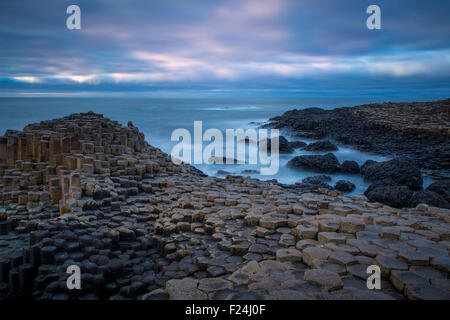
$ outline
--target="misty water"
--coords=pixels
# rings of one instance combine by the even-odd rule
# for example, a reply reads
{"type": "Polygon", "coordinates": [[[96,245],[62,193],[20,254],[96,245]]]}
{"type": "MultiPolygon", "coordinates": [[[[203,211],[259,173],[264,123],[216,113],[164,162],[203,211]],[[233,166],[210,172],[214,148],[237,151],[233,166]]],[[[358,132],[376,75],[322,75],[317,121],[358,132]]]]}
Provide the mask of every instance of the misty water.
{"type": "MultiPolygon", "coordinates": [[[[225,130],[241,128],[245,130],[251,128],[257,128],[271,118],[293,109],[301,109],[309,107],[319,107],[325,109],[347,106],[348,107],[373,102],[386,102],[416,101],[419,99],[351,99],[347,98],[295,99],[136,99],[114,98],[0,98],[0,135],[8,129],[21,130],[28,124],[61,117],[74,113],[93,111],[104,115],[125,125],[130,121],[144,133],[147,141],[152,145],[170,154],[173,148],[178,142],[171,141],[171,135],[174,130],[180,128],[187,129],[191,134],[193,143],[194,135],[194,121],[202,121],[203,131],[212,128],[221,130],[225,137],[225,130]]],[[[259,172],[260,165],[242,164],[233,165],[221,164],[195,164],[195,166],[206,174],[224,178],[223,174],[217,172],[222,170],[234,175],[249,176],[264,180],[277,179],[280,183],[289,184],[299,182],[306,177],[321,174],[305,170],[286,167],[287,162],[295,156],[305,154],[321,154],[325,152],[310,152],[297,148],[293,154],[280,154],[279,162],[279,169],[276,175],[266,176],[255,173],[241,173],[245,170],[254,170],[259,172]]],[[[384,161],[389,159],[382,156],[361,152],[338,144],[339,150],[333,152],[341,163],[346,160],[353,160],[361,165],[367,160],[384,161]]],[[[370,183],[364,180],[361,175],[335,173],[329,174],[332,178],[330,185],[341,179],[348,180],[354,183],[357,188],[350,194],[362,194],[370,183]]],[[[290,141],[303,141],[307,143],[315,141],[295,138],[286,132],[280,132],[290,141]]],[[[429,178],[424,176],[424,188],[433,181],[429,178]]],[[[203,148],[207,146],[210,142],[203,142],[203,148]]]]}

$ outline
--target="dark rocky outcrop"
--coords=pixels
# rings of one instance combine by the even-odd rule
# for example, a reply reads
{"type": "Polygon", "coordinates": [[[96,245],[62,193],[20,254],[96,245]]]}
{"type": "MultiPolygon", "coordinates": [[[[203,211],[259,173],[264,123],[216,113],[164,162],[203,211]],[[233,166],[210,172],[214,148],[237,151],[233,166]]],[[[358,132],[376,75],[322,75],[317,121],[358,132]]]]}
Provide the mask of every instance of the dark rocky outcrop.
{"type": "Polygon", "coordinates": [[[329,138],[341,143],[353,146],[359,150],[392,156],[406,156],[415,160],[420,167],[437,171],[450,168],[450,146],[448,142],[450,138],[450,98],[442,101],[410,103],[392,103],[372,104],[328,110],[317,108],[309,108],[301,110],[292,110],[272,119],[268,126],[278,128],[286,128],[294,132],[300,137],[319,139],[329,138]]]}
{"type": "Polygon", "coordinates": [[[414,162],[404,159],[394,159],[384,162],[366,161],[361,168],[361,173],[368,181],[379,181],[387,178],[391,179],[398,184],[407,186],[413,190],[422,190],[423,181],[420,169],[416,166],[414,162]]]}
{"type": "Polygon", "coordinates": [[[319,187],[330,189],[332,189],[332,187],[326,182],[330,182],[331,181],[331,177],[327,175],[319,175],[315,176],[309,177],[303,179],[302,182],[304,184],[310,184],[315,185],[319,187]]]}
{"type": "Polygon", "coordinates": [[[338,181],[337,181],[334,187],[336,190],[344,192],[350,192],[354,190],[355,189],[355,185],[352,182],[344,180],[340,180],[338,181]]]}
{"type": "Polygon", "coordinates": [[[449,209],[450,207],[449,202],[442,197],[442,196],[435,192],[427,190],[423,191],[419,191],[415,193],[414,194],[411,199],[409,205],[411,207],[416,207],[417,205],[422,203],[430,206],[449,209]]]}
{"type": "Polygon", "coordinates": [[[401,208],[410,206],[410,202],[413,195],[413,191],[405,185],[400,185],[391,179],[385,179],[376,182],[370,185],[368,189],[364,193],[369,200],[386,204],[395,208],[401,208]]]}
{"type": "MultiPolygon", "coordinates": [[[[292,153],[294,150],[294,148],[288,140],[283,136],[279,136],[272,139],[278,139],[279,147],[279,153],[292,153]]],[[[259,143],[259,147],[267,146],[267,151],[269,152],[273,151],[271,149],[271,137],[267,139],[261,140],[259,143]]]]}
{"type": "Polygon", "coordinates": [[[326,175],[318,175],[316,176],[308,177],[303,179],[302,182],[303,183],[319,184],[329,182],[333,179],[330,176],[326,175]]]}
{"type": "Polygon", "coordinates": [[[295,157],[288,162],[288,166],[299,168],[303,168],[312,170],[320,172],[331,173],[338,171],[340,166],[339,162],[335,155],[331,153],[324,155],[303,155],[295,157]]]}
{"type": "Polygon", "coordinates": [[[340,167],[340,171],[344,173],[350,173],[355,174],[360,173],[360,168],[357,162],[355,161],[351,161],[347,160],[343,162],[340,167]]]}
{"type": "Polygon", "coordinates": [[[337,151],[338,149],[338,147],[334,144],[327,140],[322,140],[324,141],[319,141],[312,143],[311,143],[304,148],[304,150],[311,151],[337,151]]]}
{"type": "Polygon", "coordinates": [[[291,143],[290,141],[290,146],[294,149],[299,149],[305,147],[307,144],[305,142],[301,141],[292,141],[291,143]]]}
{"type": "Polygon", "coordinates": [[[436,193],[440,195],[444,199],[448,202],[450,203],[450,180],[441,180],[443,181],[438,181],[433,183],[425,189],[427,190],[425,191],[431,191],[436,193]]]}

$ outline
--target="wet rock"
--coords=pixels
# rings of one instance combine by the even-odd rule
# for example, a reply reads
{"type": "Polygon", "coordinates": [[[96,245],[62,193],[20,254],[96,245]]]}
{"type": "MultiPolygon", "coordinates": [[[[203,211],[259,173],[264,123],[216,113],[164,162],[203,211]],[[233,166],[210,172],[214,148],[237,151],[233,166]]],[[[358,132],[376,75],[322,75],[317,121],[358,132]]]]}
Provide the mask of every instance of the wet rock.
{"type": "Polygon", "coordinates": [[[290,142],[290,146],[294,149],[297,149],[305,147],[307,144],[305,142],[301,141],[292,141],[294,142],[290,142]]]}
{"type": "Polygon", "coordinates": [[[371,184],[365,192],[364,194],[370,201],[379,202],[391,206],[395,208],[409,207],[411,199],[413,195],[413,191],[406,186],[400,185],[389,179],[385,179],[371,184]]]}
{"type": "MultiPolygon", "coordinates": [[[[272,143],[272,139],[274,139],[278,141],[279,147],[279,153],[292,153],[294,150],[294,148],[288,140],[283,136],[279,136],[279,137],[270,138],[259,141],[259,148],[266,148],[267,152],[271,152],[272,143]]],[[[276,142],[275,140],[274,143],[276,142]]]]}
{"type": "Polygon", "coordinates": [[[344,180],[338,180],[334,186],[335,189],[344,192],[350,192],[354,190],[355,189],[355,185],[352,182],[344,180]]]}
{"type": "Polygon", "coordinates": [[[439,195],[449,203],[450,203],[450,180],[442,180],[433,183],[426,188],[426,191],[430,191],[438,194],[439,195]]]}
{"type": "Polygon", "coordinates": [[[327,140],[322,140],[324,141],[319,141],[312,143],[311,143],[304,148],[304,150],[311,151],[337,151],[338,149],[336,145],[327,140]]]}
{"type": "Polygon", "coordinates": [[[324,155],[305,155],[297,156],[292,159],[288,162],[288,166],[299,168],[303,168],[317,171],[322,172],[332,173],[338,171],[340,166],[338,161],[334,154],[330,153],[324,155]]]}
{"type": "Polygon", "coordinates": [[[333,179],[330,176],[326,175],[316,175],[318,176],[308,177],[303,179],[302,182],[303,183],[315,184],[320,185],[327,185],[327,182],[329,182],[333,179]]]}
{"type": "Polygon", "coordinates": [[[411,207],[415,207],[420,204],[424,204],[435,207],[450,209],[450,205],[447,200],[446,200],[439,194],[428,189],[424,191],[419,191],[414,193],[410,200],[409,206],[411,207]]]}
{"type": "Polygon", "coordinates": [[[411,161],[404,159],[396,159],[384,162],[366,161],[361,168],[361,173],[368,181],[380,181],[386,179],[390,179],[400,185],[409,187],[412,190],[422,190],[423,181],[420,169],[411,161]]]}
{"type": "Polygon", "coordinates": [[[342,143],[353,145],[360,150],[379,153],[389,155],[393,154],[404,155],[415,160],[425,167],[435,169],[440,169],[449,167],[448,159],[444,157],[448,152],[448,115],[449,99],[440,101],[420,103],[388,103],[364,105],[350,108],[339,108],[331,110],[325,110],[317,108],[311,108],[289,111],[279,117],[271,119],[273,127],[286,128],[295,132],[302,136],[313,138],[319,138],[330,137],[342,143]],[[414,120],[420,118],[421,122],[414,120]]]}
{"type": "Polygon", "coordinates": [[[351,161],[347,160],[343,162],[340,167],[340,171],[344,173],[348,173],[355,174],[360,173],[360,168],[357,162],[355,161],[351,161]]]}

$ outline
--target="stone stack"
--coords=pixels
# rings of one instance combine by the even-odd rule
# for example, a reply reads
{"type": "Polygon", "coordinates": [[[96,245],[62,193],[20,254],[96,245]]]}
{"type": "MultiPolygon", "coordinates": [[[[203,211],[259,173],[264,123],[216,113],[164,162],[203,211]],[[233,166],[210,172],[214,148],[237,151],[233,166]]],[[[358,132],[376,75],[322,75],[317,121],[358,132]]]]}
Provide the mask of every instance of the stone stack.
{"type": "Polygon", "coordinates": [[[116,122],[105,118],[102,115],[91,113],[75,114],[64,118],[28,125],[23,132],[7,130],[5,137],[0,137],[0,161],[3,190],[5,193],[12,191],[20,185],[20,192],[9,194],[11,202],[22,204],[47,201],[62,208],[66,208],[68,199],[80,199],[80,192],[72,192],[71,188],[80,188],[71,182],[71,172],[76,171],[88,174],[109,174],[109,163],[116,160],[109,156],[116,155],[129,155],[146,150],[150,146],[145,142],[144,135],[133,126],[125,127],[116,122]]]}

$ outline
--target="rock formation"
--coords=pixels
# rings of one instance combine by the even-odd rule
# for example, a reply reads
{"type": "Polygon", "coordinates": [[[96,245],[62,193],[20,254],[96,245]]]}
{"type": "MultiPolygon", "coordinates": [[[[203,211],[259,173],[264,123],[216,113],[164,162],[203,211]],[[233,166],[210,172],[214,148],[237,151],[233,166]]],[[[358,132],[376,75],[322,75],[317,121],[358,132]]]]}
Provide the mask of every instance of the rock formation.
{"type": "Polygon", "coordinates": [[[432,102],[371,104],[348,108],[339,108],[331,110],[326,110],[318,108],[311,108],[289,111],[278,117],[273,118],[267,126],[290,129],[302,137],[317,139],[331,138],[340,143],[350,145],[360,150],[396,157],[407,157],[414,160],[423,168],[432,170],[436,175],[447,174],[450,167],[450,114],[450,99],[432,102]]]}
{"type": "MultiPolygon", "coordinates": [[[[450,226],[449,211],[420,204],[414,209],[396,209],[377,203],[371,203],[363,196],[349,197],[320,187],[317,192],[304,192],[301,187],[279,185],[275,182],[228,176],[224,179],[205,176],[191,166],[172,164],[168,155],[149,145],[142,134],[131,123],[126,127],[95,113],[85,113],[27,126],[23,132],[9,131],[0,141],[0,298],[69,299],[402,299],[450,298],[448,293],[450,226]],[[366,290],[367,267],[374,264],[380,267],[383,278],[381,290],[366,290]],[[67,268],[70,264],[79,266],[82,274],[81,290],[67,288],[67,268]]],[[[442,186],[436,185],[433,189],[442,191],[442,186]]]]}

